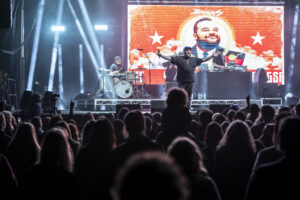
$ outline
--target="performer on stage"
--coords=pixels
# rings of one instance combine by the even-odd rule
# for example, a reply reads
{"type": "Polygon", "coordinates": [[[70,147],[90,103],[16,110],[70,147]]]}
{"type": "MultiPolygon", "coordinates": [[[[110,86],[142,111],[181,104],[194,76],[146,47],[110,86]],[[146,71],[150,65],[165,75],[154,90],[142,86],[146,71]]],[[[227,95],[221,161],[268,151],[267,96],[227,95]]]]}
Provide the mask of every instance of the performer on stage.
{"type": "Polygon", "coordinates": [[[217,54],[218,52],[218,56],[214,58],[213,59],[213,63],[214,69],[217,69],[217,71],[224,71],[226,69],[225,64],[225,56],[223,55],[224,49],[225,48],[219,47],[216,51],[217,54]]]}
{"type": "Polygon", "coordinates": [[[177,73],[177,77],[178,85],[180,88],[184,88],[187,92],[189,96],[189,101],[191,98],[192,90],[194,79],[194,74],[195,68],[203,63],[218,55],[219,54],[215,53],[212,55],[203,59],[194,57],[191,57],[192,53],[191,52],[191,47],[185,47],[183,51],[185,55],[181,56],[172,56],[172,57],[161,55],[160,51],[157,52],[157,55],[167,60],[170,60],[172,64],[174,64],[178,66],[177,73]]]}
{"type": "Polygon", "coordinates": [[[124,66],[122,64],[122,60],[120,56],[116,56],[114,59],[114,63],[110,66],[110,70],[111,72],[115,72],[124,73],[125,71],[124,66]]]}

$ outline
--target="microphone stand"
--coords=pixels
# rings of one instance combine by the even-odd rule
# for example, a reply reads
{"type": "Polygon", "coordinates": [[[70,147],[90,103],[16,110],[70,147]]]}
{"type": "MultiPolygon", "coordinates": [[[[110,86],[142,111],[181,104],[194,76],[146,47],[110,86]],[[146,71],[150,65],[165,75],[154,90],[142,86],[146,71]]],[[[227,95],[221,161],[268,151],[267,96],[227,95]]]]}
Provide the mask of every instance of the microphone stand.
{"type": "Polygon", "coordinates": [[[139,50],[142,52],[144,56],[148,59],[149,63],[148,76],[149,74],[149,83],[151,86],[151,71],[150,66],[154,66],[154,65],[149,58],[143,51],[143,49],[139,50]]]}

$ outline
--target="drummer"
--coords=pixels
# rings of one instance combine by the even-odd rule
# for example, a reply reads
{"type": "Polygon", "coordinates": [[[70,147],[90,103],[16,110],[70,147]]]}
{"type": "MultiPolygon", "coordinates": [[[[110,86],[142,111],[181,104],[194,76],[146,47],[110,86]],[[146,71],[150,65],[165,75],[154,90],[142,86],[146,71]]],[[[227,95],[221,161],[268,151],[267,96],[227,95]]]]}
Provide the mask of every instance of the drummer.
{"type": "Polygon", "coordinates": [[[122,60],[120,56],[116,56],[114,59],[114,63],[110,66],[110,71],[114,73],[124,73],[125,71],[124,66],[122,64],[122,60]]]}

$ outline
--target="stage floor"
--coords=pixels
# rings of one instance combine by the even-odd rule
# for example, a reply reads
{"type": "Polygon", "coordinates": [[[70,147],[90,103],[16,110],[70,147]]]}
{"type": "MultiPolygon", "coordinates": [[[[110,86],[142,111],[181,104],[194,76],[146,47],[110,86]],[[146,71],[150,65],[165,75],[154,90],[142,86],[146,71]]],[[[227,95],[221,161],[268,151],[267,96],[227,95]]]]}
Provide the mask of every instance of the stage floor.
{"type": "MultiPolygon", "coordinates": [[[[140,110],[147,112],[155,110],[161,110],[165,107],[164,103],[166,99],[102,99],[96,98],[94,99],[76,100],[75,113],[80,113],[88,111],[99,113],[97,112],[103,112],[112,113],[117,111],[119,107],[124,107],[128,106],[129,107],[134,108],[134,106],[140,106],[140,110]]],[[[226,106],[230,106],[235,105],[239,107],[244,107],[247,105],[245,99],[203,99],[199,100],[194,98],[191,103],[191,110],[198,110],[202,108],[207,108],[213,105],[226,106]]],[[[250,103],[255,103],[261,106],[267,104],[269,104],[275,107],[279,107],[282,106],[282,98],[261,98],[259,99],[251,99],[250,103]]],[[[66,111],[61,111],[64,112],[66,111]]]]}

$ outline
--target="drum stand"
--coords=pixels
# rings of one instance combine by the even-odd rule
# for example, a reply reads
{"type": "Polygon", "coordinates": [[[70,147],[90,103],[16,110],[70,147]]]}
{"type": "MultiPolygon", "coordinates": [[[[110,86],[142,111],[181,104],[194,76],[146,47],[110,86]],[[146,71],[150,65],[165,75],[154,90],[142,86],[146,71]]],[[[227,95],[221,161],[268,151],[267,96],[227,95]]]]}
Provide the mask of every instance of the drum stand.
{"type": "Polygon", "coordinates": [[[135,81],[135,85],[133,90],[134,92],[134,98],[140,99],[143,98],[151,98],[151,96],[148,92],[148,91],[144,89],[144,85],[145,83],[144,79],[144,75],[140,75],[142,76],[138,76],[142,78],[142,81],[141,88],[139,88],[139,84],[138,83],[139,79],[136,79],[135,81]]]}
{"type": "Polygon", "coordinates": [[[96,97],[99,98],[113,98],[113,96],[114,96],[112,91],[105,89],[105,80],[106,76],[104,75],[104,71],[102,68],[101,76],[99,76],[103,79],[102,80],[100,83],[100,87],[96,94],[96,97]]]}

